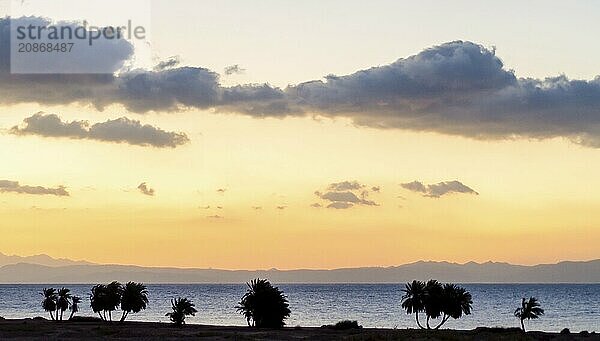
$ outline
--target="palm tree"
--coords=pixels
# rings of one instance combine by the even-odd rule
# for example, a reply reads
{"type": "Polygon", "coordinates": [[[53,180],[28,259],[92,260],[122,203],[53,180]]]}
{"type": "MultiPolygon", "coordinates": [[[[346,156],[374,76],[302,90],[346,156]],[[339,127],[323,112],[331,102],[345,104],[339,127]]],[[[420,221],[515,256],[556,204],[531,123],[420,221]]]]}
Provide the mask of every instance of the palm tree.
{"type": "Polygon", "coordinates": [[[407,283],[403,290],[404,294],[402,297],[402,302],[401,304],[402,308],[406,310],[407,314],[415,314],[417,324],[421,329],[425,328],[420,324],[419,317],[419,313],[424,312],[425,306],[424,302],[425,298],[425,284],[420,281],[415,280],[411,283],[407,283]]]}
{"type": "Polygon", "coordinates": [[[119,307],[123,291],[123,287],[118,281],[114,281],[107,285],[101,284],[93,286],[90,298],[91,307],[94,312],[99,314],[100,318],[105,321],[112,321],[112,311],[116,310],[119,307]],[[106,314],[108,311],[108,319],[106,314]]]}
{"type": "Polygon", "coordinates": [[[106,286],[106,290],[107,294],[105,303],[106,303],[104,308],[108,311],[109,315],[109,320],[112,321],[112,311],[116,310],[119,306],[121,301],[121,297],[123,292],[123,288],[122,284],[117,281],[113,281],[106,286]]]}
{"type": "Polygon", "coordinates": [[[471,313],[472,305],[472,297],[470,293],[463,288],[453,284],[444,284],[442,294],[442,315],[443,313],[442,321],[433,329],[438,329],[451,317],[454,319],[460,319],[463,315],[468,315],[471,313]]]}
{"type": "Polygon", "coordinates": [[[142,310],[146,309],[148,302],[148,292],[146,286],[141,283],[129,282],[125,284],[122,292],[121,301],[121,308],[123,312],[120,322],[124,321],[130,312],[137,313],[142,310]]]}
{"type": "Polygon", "coordinates": [[[99,317],[106,322],[106,310],[107,302],[106,304],[108,294],[107,289],[105,284],[99,284],[92,287],[90,297],[90,304],[92,309],[94,313],[98,313],[99,317]]]}
{"type": "Polygon", "coordinates": [[[57,293],[56,314],[56,319],[62,321],[63,319],[63,313],[68,309],[71,304],[70,300],[71,298],[70,289],[64,288],[64,287],[57,291],[57,293]],[[59,311],[60,313],[60,319],[59,316],[59,311]]]}
{"type": "Polygon", "coordinates": [[[538,318],[542,315],[544,315],[544,311],[541,307],[539,301],[534,297],[530,297],[528,300],[524,298],[522,300],[522,306],[514,311],[514,316],[520,319],[521,328],[525,333],[524,321],[525,319],[529,320],[538,318]]]}
{"type": "Polygon", "coordinates": [[[280,328],[285,325],[284,320],[288,318],[291,312],[289,306],[286,296],[276,287],[272,286],[269,281],[262,279],[256,279],[247,284],[248,289],[236,308],[246,319],[249,326],[273,328],[280,328]]]}
{"type": "Polygon", "coordinates": [[[81,298],[77,296],[72,296],[71,313],[69,317],[69,321],[70,320],[73,318],[74,314],[78,312],[79,310],[79,303],[81,303],[81,298]]]}
{"type": "Polygon", "coordinates": [[[45,311],[49,312],[50,315],[52,320],[55,320],[53,313],[57,308],[57,299],[58,297],[55,289],[53,288],[44,288],[42,294],[44,298],[41,303],[42,306],[45,311]]]}
{"type": "Polygon", "coordinates": [[[172,306],[173,311],[166,314],[165,316],[169,317],[170,319],[175,325],[180,326],[185,323],[185,318],[190,315],[194,316],[197,311],[194,304],[189,299],[185,298],[175,298],[177,299],[171,300],[172,306]]]}
{"type": "Polygon", "coordinates": [[[424,290],[424,310],[427,318],[426,323],[427,329],[431,329],[430,324],[430,320],[439,318],[443,313],[442,309],[443,295],[443,285],[436,280],[430,280],[426,282],[424,290]]]}
{"type": "Polygon", "coordinates": [[[424,312],[427,318],[426,323],[426,329],[431,329],[430,320],[433,319],[441,318],[439,324],[432,329],[438,329],[450,318],[458,319],[465,315],[470,315],[472,307],[472,298],[470,293],[463,288],[452,284],[442,284],[435,280],[430,280],[426,282],[416,281],[406,284],[402,298],[402,308],[409,314],[415,314],[417,324],[421,329],[425,329],[421,324],[419,320],[419,313],[424,312]]]}

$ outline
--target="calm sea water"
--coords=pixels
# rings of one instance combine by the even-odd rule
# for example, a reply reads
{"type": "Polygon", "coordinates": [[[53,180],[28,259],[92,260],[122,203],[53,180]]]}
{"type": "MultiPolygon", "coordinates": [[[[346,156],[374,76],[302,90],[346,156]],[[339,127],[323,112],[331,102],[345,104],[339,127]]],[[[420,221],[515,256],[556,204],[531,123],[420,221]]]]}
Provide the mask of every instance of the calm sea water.
{"type": "MultiPolygon", "coordinates": [[[[567,326],[572,331],[586,330],[600,332],[600,284],[586,285],[558,284],[554,285],[538,284],[466,284],[473,297],[473,314],[458,320],[449,320],[444,327],[456,329],[470,329],[480,326],[518,327],[518,321],[512,316],[513,312],[520,304],[521,296],[534,296],[539,299],[546,313],[541,319],[527,323],[530,330],[559,331],[567,326]]],[[[323,285],[311,284],[299,285],[278,285],[288,295],[292,314],[286,325],[293,326],[319,326],[336,322],[343,319],[358,320],[364,327],[407,328],[415,327],[414,317],[406,315],[401,309],[400,304],[402,286],[391,284],[345,284],[323,285]]],[[[170,299],[179,296],[191,298],[200,312],[187,323],[223,325],[245,325],[245,320],[234,308],[246,289],[245,285],[149,285],[150,302],[147,311],[130,315],[129,320],[167,322],[164,314],[170,310],[170,299]]],[[[0,285],[0,316],[7,318],[22,318],[46,315],[40,306],[42,288],[53,285],[0,285]]],[[[66,285],[77,295],[84,299],[79,315],[93,315],[89,305],[89,292],[92,285],[66,285]]]]}

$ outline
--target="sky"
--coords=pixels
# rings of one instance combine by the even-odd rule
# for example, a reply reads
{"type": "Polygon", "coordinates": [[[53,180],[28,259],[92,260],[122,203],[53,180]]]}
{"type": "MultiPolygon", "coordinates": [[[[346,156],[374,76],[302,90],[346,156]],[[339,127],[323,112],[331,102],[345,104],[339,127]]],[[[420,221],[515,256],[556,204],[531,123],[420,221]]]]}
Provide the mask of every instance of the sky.
{"type": "MultiPolygon", "coordinates": [[[[462,262],[496,261],[527,264],[600,258],[600,200],[598,170],[600,166],[600,85],[595,34],[600,31],[599,4],[593,1],[551,2],[546,1],[487,3],[476,2],[320,1],[180,1],[153,1],[134,15],[151,15],[150,42],[144,46],[123,44],[101,45],[101,54],[88,56],[85,62],[120,67],[114,75],[9,75],[6,43],[0,43],[0,250],[4,254],[40,254],[105,263],[233,269],[284,269],[398,265],[419,260],[462,262]]],[[[42,15],[55,20],[80,20],[75,14],[47,7],[42,15]]]]}

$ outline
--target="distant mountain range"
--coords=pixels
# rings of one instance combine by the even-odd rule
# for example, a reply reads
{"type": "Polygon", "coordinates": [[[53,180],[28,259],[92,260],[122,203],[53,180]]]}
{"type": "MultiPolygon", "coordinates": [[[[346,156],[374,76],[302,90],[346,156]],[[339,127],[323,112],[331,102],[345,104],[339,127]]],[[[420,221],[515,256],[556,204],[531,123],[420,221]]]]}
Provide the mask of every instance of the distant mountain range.
{"type": "Polygon", "coordinates": [[[89,265],[94,263],[84,261],[74,261],[69,259],[59,258],[53,258],[47,255],[43,254],[30,256],[26,256],[6,255],[0,252],[0,267],[6,265],[22,263],[27,263],[47,266],[50,267],[66,266],[71,265],[89,265]]]}
{"type": "Polygon", "coordinates": [[[469,283],[600,283],[600,260],[586,261],[568,261],[555,264],[546,264],[527,266],[493,262],[481,263],[470,262],[465,264],[442,262],[419,262],[391,267],[375,267],[349,268],[330,270],[238,270],[190,269],[159,267],[145,267],[125,265],[103,265],[80,261],[74,261],[66,259],[55,259],[45,255],[24,257],[0,255],[0,283],[89,283],[106,282],[114,280],[123,281],[139,281],[147,283],[243,283],[253,278],[267,278],[276,283],[402,283],[416,279],[425,280],[433,278],[446,282],[469,283]]]}

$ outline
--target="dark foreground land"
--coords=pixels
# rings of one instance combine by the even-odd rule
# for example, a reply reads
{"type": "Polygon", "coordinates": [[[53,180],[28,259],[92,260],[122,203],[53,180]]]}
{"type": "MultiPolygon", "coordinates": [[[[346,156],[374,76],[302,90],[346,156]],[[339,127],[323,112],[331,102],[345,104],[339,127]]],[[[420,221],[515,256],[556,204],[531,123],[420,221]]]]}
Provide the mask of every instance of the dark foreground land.
{"type": "Polygon", "coordinates": [[[525,334],[516,329],[479,328],[471,331],[461,331],[449,330],[429,331],[410,329],[372,329],[336,330],[325,328],[285,328],[281,330],[261,330],[245,327],[236,327],[187,325],[179,328],[169,324],[161,323],[131,322],[109,324],[100,322],[71,322],[67,321],[58,323],[52,321],[28,319],[24,320],[0,320],[0,340],[12,339],[29,340],[99,339],[124,339],[161,340],[196,339],[209,340],[600,340],[600,334],[577,334],[563,335],[555,333],[531,332],[525,334]]]}

